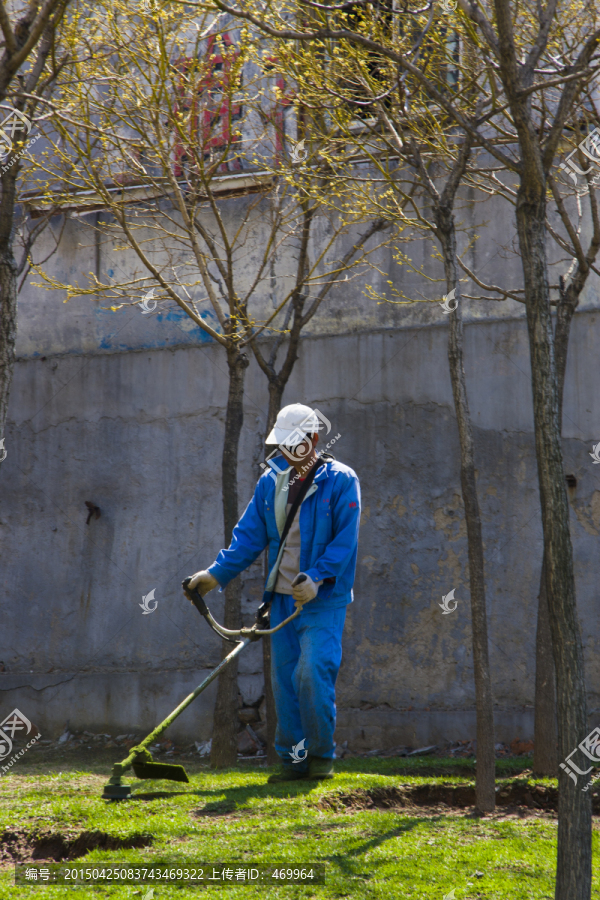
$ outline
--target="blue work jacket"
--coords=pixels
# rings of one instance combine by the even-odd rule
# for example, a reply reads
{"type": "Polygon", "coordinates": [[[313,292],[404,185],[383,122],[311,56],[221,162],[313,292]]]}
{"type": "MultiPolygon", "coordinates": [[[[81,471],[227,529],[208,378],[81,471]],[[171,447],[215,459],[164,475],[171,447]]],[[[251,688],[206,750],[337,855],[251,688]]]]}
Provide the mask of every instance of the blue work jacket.
{"type": "MultiPolygon", "coordinates": [[[[323,581],[316,598],[310,602],[310,609],[342,607],[353,601],[352,589],[355,575],[361,504],[359,478],[351,468],[332,459],[320,467],[298,513],[301,539],[300,568],[316,582],[323,581]]],[[[285,507],[287,500],[286,486],[288,482],[290,469],[282,455],[272,460],[280,474],[270,470],[260,477],[251,500],[234,530],[230,547],[220,551],[216,561],[208,570],[223,587],[253,562],[268,545],[269,551],[269,576],[266,589],[273,590],[279,564],[278,549],[286,518],[285,507]]]]}

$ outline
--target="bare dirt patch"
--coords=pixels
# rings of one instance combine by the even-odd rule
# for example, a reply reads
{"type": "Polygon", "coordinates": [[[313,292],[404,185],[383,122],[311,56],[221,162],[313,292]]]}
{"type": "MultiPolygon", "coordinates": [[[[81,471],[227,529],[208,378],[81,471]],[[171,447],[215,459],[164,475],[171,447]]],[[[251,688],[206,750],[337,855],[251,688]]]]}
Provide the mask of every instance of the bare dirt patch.
{"type": "MultiPolygon", "coordinates": [[[[348,793],[334,792],[322,797],[317,805],[320,809],[334,811],[381,809],[407,809],[424,808],[440,810],[449,809],[465,810],[475,807],[475,787],[470,785],[455,785],[423,784],[365,790],[356,790],[348,793]]],[[[519,809],[544,812],[556,812],[558,803],[558,790],[554,787],[539,785],[530,785],[521,780],[500,785],[496,793],[496,801],[497,807],[515,810],[519,809]]],[[[593,801],[593,811],[596,815],[600,814],[600,797],[594,796],[593,801]]]]}
{"type": "Polygon", "coordinates": [[[152,845],[153,836],[146,834],[134,835],[128,838],[119,838],[100,831],[88,831],[75,835],[64,835],[59,833],[45,832],[32,833],[22,830],[7,830],[0,834],[0,864],[38,860],[58,861],[78,859],[93,850],[109,850],[142,848],[152,845]]]}

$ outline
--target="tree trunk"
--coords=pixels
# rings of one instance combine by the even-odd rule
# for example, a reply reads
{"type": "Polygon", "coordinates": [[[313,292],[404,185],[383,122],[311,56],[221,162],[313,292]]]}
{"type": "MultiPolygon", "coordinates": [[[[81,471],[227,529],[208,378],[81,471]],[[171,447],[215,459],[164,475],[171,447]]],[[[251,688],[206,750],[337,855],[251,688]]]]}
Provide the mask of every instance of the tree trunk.
{"type": "MultiPolygon", "coordinates": [[[[265,692],[267,723],[266,733],[267,737],[267,764],[272,765],[277,764],[280,760],[275,748],[275,736],[277,724],[277,718],[271,678],[271,637],[262,639],[263,651],[263,668],[265,684],[265,692]]],[[[276,420],[277,414],[281,407],[282,398],[284,387],[278,378],[269,379],[269,404],[266,433],[269,434],[276,420]]],[[[268,551],[265,551],[266,555],[265,564],[265,582],[268,572],[268,551]]]]}
{"type": "MultiPolygon", "coordinates": [[[[559,772],[557,746],[556,693],[556,681],[549,616],[546,579],[545,559],[542,564],[538,605],[536,644],[535,718],[534,725],[534,773],[540,776],[557,777],[559,772]]],[[[570,328],[579,297],[585,283],[578,280],[577,285],[573,285],[565,291],[562,282],[554,338],[559,415],[562,431],[562,407],[570,328]]]]}
{"type": "Polygon", "coordinates": [[[4,432],[8,409],[10,390],[14,368],[17,324],[17,266],[13,255],[12,236],[14,214],[16,171],[10,170],[1,177],[0,222],[0,440],[4,438],[4,432]]]}
{"type": "MultiPolygon", "coordinates": [[[[278,351],[283,341],[283,333],[277,337],[268,362],[264,358],[255,342],[251,345],[258,364],[268,379],[269,404],[267,418],[266,437],[270,433],[282,404],[282,397],[296,360],[300,334],[303,323],[302,314],[305,298],[298,290],[293,298],[286,314],[284,328],[287,329],[292,309],[294,314],[292,327],[289,334],[286,357],[279,373],[275,369],[278,351]]],[[[271,677],[271,638],[263,638],[263,671],[264,675],[267,723],[267,761],[269,765],[279,763],[279,757],[275,749],[275,739],[277,720],[271,677]]],[[[305,234],[304,245],[299,266],[300,271],[304,271],[305,244],[307,239],[305,234]]],[[[265,557],[265,583],[268,573],[268,550],[265,557]]]]}
{"type": "Polygon", "coordinates": [[[269,402],[267,424],[266,435],[268,436],[276,421],[277,415],[281,408],[284,389],[285,385],[278,376],[269,378],[268,388],[269,398],[269,402]]]}
{"type": "MultiPolygon", "coordinates": [[[[249,359],[234,348],[228,348],[227,355],[229,374],[229,384],[222,463],[222,490],[225,546],[229,546],[234,528],[238,520],[238,489],[237,474],[239,441],[243,423],[243,395],[245,372],[249,359]]],[[[214,711],[211,762],[212,768],[222,768],[235,765],[237,761],[238,701],[238,687],[237,682],[238,666],[236,657],[218,678],[217,698],[214,711]]],[[[235,629],[240,627],[241,617],[241,579],[237,576],[225,587],[224,624],[226,628],[235,629]]],[[[221,659],[231,651],[231,644],[223,641],[221,659]]]]}
{"type": "Polygon", "coordinates": [[[455,289],[456,310],[450,314],[450,327],[448,353],[451,380],[459,435],[461,462],[461,484],[467,530],[472,623],[473,656],[477,720],[476,783],[476,807],[481,813],[495,810],[495,763],[493,701],[489,663],[483,544],[475,474],[474,443],[466,387],[463,356],[463,326],[459,284],[455,265],[456,249],[453,217],[450,210],[440,208],[436,214],[444,255],[447,287],[455,289]]]}
{"type": "Polygon", "coordinates": [[[483,547],[480,512],[478,502],[474,458],[474,446],[463,364],[462,338],[463,334],[462,317],[459,304],[456,311],[451,314],[449,347],[449,361],[461,451],[461,484],[467,530],[472,623],[473,656],[477,720],[476,785],[476,808],[483,813],[495,810],[495,750],[493,700],[488,650],[488,640],[483,547]]]}
{"type": "MultiPolygon", "coordinates": [[[[586,734],[587,722],[582,643],[577,616],[572,549],[560,434],[559,399],[548,289],[545,238],[545,185],[543,177],[534,165],[527,165],[518,191],[516,213],[519,244],[523,267],[530,352],[536,450],[544,541],[550,626],[556,675],[558,733],[558,757],[563,760],[580,742],[586,734]]],[[[559,771],[559,807],[556,900],[589,900],[591,891],[591,797],[575,785],[564,770],[559,771]]]]}
{"type": "Polygon", "coordinates": [[[533,771],[538,776],[557,777],[558,771],[555,670],[548,608],[549,610],[546,585],[546,566],[544,560],[542,564],[538,602],[536,641],[536,662],[533,771]]]}

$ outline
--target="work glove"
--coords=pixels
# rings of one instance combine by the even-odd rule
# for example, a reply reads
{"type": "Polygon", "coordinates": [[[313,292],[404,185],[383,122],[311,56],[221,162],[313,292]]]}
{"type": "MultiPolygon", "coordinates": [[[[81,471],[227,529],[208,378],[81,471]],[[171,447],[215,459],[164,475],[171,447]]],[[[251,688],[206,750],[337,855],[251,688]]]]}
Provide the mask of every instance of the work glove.
{"type": "Polygon", "coordinates": [[[296,608],[300,608],[306,603],[315,598],[318,592],[319,587],[323,581],[315,582],[305,573],[299,573],[294,579],[292,583],[292,594],[293,598],[296,602],[295,604],[296,608]]]}
{"type": "Polygon", "coordinates": [[[205,569],[194,574],[189,582],[188,589],[197,589],[201,596],[205,596],[210,591],[219,585],[218,581],[205,569]]]}

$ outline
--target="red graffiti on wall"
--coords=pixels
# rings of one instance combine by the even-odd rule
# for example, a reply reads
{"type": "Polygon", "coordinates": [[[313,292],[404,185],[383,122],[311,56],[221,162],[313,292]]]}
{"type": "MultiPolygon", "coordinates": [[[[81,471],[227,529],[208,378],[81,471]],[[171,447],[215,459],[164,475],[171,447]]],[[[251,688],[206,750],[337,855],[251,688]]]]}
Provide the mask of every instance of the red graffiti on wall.
{"type": "Polygon", "coordinates": [[[200,158],[208,159],[215,154],[225,157],[218,167],[219,172],[241,171],[240,150],[240,136],[232,130],[232,124],[243,116],[243,105],[235,100],[236,79],[240,78],[236,64],[240,55],[228,33],[208,37],[206,56],[202,59],[195,57],[181,57],[174,64],[180,75],[175,87],[176,100],[175,113],[180,113],[185,124],[180,129],[176,128],[174,155],[174,176],[181,177],[194,166],[194,162],[200,158]]]}

